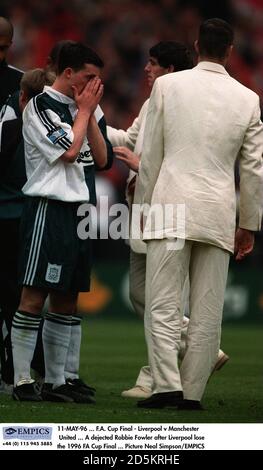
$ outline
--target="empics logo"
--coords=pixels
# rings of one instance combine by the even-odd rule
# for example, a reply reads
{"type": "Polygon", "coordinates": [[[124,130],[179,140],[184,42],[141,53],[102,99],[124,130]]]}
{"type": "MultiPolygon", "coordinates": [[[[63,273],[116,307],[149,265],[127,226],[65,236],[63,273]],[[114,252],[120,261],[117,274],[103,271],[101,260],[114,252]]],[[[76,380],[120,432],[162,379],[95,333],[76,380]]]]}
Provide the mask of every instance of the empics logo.
{"type": "Polygon", "coordinates": [[[13,434],[16,433],[16,429],[12,428],[5,428],[5,432],[8,436],[13,434]]]}
{"type": "Polygon", "coordinates": [[[47,440],[51,440],[52,436],[52,428],[50,427],[29,427],[19,426],[15,428],[9,427],[4,427],[3,430],[3,439],[12,439],[33,440],[40,440],[42,439],[47,440]]]}

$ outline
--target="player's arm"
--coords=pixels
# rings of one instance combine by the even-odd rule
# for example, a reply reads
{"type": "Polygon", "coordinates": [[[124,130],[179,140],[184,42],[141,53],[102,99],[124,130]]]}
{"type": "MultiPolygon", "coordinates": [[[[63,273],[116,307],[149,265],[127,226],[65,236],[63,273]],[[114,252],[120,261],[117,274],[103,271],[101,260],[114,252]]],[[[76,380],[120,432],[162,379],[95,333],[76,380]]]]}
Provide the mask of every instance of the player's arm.
{"type": "Polygon", "coordinates": [[[97,109],[98,112],[101,118],[97,119],[96,112],[94,114],[96,118],[98,125],[99,128],[104,140],[106,146],[107,158],[106,165],[102,167],[102,168],[97,165],[95,160],[95,167],[97,171],[106,170],[110,169],[112,167],[114,155],[112,145],[108,137],[107,132],[107,126],[105,118],[100,107],[100,105],[97,109]],[[102,117],[101,115],[102,112],[102,117]]]}
{"type": "Polygon", "coordinates": [[[87,135],[89,144],[92,151],[93,158],[97,168],[102,169],[106,168],[107,160],[107,146],[98,124],[94,115],[92,115],[89,120],[87,131],[87,135]]]}
{"type": "Polygon", "coordinates": [[[69,163],[73,163],[77,158],[87,133],[87,129],[91,122],[92,131],[90,132],[92,141],[94,134],[97,135],[96,128],[94,131],[93,114],[103,94],[103,87],[100,78],[96,77],[89,81],[83,91],[79,95],[75,87],[73,88],[74,94],[74,98],[78,108],[78,112],[72,128],[73,134],[73,141],[69,149],[60,157],[62,161],[69,163]]]}

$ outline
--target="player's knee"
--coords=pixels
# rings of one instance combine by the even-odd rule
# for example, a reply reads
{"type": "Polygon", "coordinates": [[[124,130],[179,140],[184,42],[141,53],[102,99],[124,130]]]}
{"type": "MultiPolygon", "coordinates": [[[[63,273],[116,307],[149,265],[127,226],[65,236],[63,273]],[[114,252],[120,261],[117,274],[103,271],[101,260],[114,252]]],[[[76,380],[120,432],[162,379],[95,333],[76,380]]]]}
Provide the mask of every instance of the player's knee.
{"type": "Polygon", "coordinates": [[[58,292],[50,294],[50,303],[49,308],[52,313],[57,313],[62,314],[71,315],[76,312],[77,300],[77,294],[73,293],[59,293],[58,292]]]}
{"type": "Polygon", "coordinates": [[[22,290],[20,302],[19,306],[19,310],[25,311],[29,313],[35,314],[39,314],[42,312],[47,295],[46,291],[41,289],[29,286],[24,286],[22,290]]]}
{"type": "Polygon", "coordinates": [[[19,310],[38,315],[42,312],[44,304],[45,299],[41,298],[37,298],[24,296],[21,299],[19,306],[19,310]]]}

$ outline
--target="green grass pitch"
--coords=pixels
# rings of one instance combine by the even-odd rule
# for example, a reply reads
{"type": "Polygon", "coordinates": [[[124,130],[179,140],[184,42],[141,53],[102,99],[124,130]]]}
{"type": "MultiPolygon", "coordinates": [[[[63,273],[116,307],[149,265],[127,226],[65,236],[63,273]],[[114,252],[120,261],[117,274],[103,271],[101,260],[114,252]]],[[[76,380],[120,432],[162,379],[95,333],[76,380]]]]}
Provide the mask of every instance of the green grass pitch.
{"type": "Polygon", "coordinates": [[[214,373],[208,384],[203,402],[206,411],[178,411],[172,408],[161,410],[143,410],[136,407],[136,399],[125,399],[120,396],[121,391],[132,386],[141,366],[146,364],[146,350],[144,342],[143,325],[140,320],[91,318],[83,322],[83,332],[81,358],[81,377],[97,389],[97,405],[62,404],[45,402],[33,404],[13,401],[11,397],[0,393],[0,421],[6,423],[151,423],[263,423],[262,367],[263,359],[263,335],[262,327],[249,325],[239,326],[224,326],[222,348],[230,357],[230,361],[219,371],[214,373]]]}

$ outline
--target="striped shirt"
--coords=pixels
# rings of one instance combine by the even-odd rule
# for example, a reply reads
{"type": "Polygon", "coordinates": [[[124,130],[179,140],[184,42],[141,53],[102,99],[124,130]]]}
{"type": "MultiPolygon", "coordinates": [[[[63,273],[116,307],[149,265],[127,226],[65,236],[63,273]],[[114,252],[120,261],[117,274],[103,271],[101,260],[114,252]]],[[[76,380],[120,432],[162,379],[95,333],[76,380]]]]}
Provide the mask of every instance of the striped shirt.
{"type": "MultiPolygon", "coordinates": [[[[39,196],[69,202],[91,202],[90,193],[85,176],[85,167],[90,167],[94,175],[94,162],[92,153],[86,136],[77,159],[72,163],[64,163],[60,158],[71,146],[74,138],[72,127],[78,111],[74,100],[50,87],[45,86],[43,93],[30,100],[23,113],[23,132],[25,148],[25,162],[28,181],[23,188],[24,194],[35,197],[39,196]]],[[[103,115],[98,105],[95,115],[98,122],[103,115]]]]}

